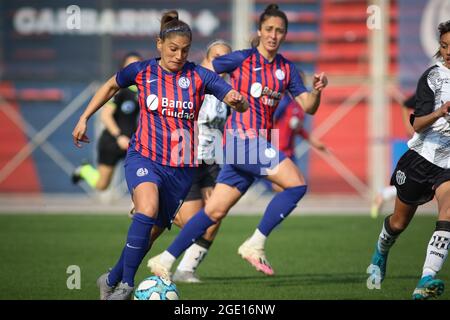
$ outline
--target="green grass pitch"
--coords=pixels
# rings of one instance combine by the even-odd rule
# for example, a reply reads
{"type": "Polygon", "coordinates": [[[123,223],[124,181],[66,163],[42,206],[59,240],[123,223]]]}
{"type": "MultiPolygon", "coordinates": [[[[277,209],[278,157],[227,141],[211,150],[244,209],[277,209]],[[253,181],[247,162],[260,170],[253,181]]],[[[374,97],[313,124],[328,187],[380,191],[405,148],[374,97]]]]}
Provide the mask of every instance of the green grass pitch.
{"type": "MultiPolygon", "coordinates": [[[[366,270],[383,221],[382,217],[375,220],[365,216],[294,216],[287,218],[281,226],[274,230],[267,243],[266,253],[276,272],[275,276],[267,277],[257,272],[237,255],[237,248],[253,231],[260,218],[255,216],[230,216],[225,219],[219,234],[208,255],[197,271],[204,283],[198,284],[177,284],[182,299],[290,299],[409,299],[421,273],[426,247],[433,231],[436,217],[432,216],[417,216],[398,240],[390,254],[388,262],[387,276],[380,289],[368,290],[366,284],[367,277],[366,270]]],[[[121,251],[130,221],[127,216],[107,215],[75,215],[0,215],[0,299],[98,299],[98,293],[95,283],[97,277],[115,263],[121,251]],[[79,265],[81,272],[81,288],[69,290],[66,283],[71,274],[65,273],[70,265],[79,265]]],[[[164,250],[179,230],[175,227],[169,232],[165,232],[156,242],[145,258],[136,276],[136,284],[150,274],[145,265],[148,258],[164,250]]],[[[448,261],[438,276],[447,283],[450,279],[450,269],[448,261]]],[[[450,299],[450,291],[448,289],[440,299],[450,299]]]]}

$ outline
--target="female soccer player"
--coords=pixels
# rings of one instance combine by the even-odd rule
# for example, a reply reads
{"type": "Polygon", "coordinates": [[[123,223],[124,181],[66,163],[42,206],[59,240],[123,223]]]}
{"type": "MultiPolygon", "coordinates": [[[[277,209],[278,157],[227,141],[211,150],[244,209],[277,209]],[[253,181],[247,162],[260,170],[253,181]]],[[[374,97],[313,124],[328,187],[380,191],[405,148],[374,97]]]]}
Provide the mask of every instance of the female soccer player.
{"type": "Polygon", "coordinates": [[[314,76],[312,93],[307,91],[294,65],[277,52],[286,36],[288,24],[287,16],[274,4],[270,4],[260,16],[258,28],[259,43],[254,48],[236,52],[214,59],[213,64],[216,73],[230,72],[233,87],[249,99],[250,106],[249,111],[244,114],[233,113],[227,121],[225,129],[225,164],[219,174],[215,188],[206,206],[190,219],[178,236],[168,249],[161,254],[148,260],[148,265],[153,273],[170,277],[170,269],[174,261],[191,243],[192,239],[197,239],[210,226],[218,222],[227,215],[230,208],[240,199],[257,177],[265,177],[285,190],[275,195],[269,204],[259,225],[254,234],[239,247],[238,253],[258,270],[270,276],[275,273],[267,260],[264,251],[264,245],[268,235],[295,207],[306,191],[306,185],[302,174],[294,163],[281,152],[275,149],[270,143],[273,111],[277,106],[283,94],[287,89],[293,95],[307,113],[314,114],[319,107],[321,91],[327,85],[327,78],[322,74],[314,76]]]}
{"type": "Polygon", "coordinates": [[[162,56],[159,58],[133,63],[109,79],[94,96],[81,116],[73,132],[73,139],[76,146],[81,147],[81,142],[89,142],[86,132],[88,119],[120,89],[135,84],[138,88],[140,114],[138,127],[131,140],[125,163],[125,173],[128,186],[136,210],[127,235],[126,244],[116,265],[110,272],[103,275],[97,280],[101,299],[118,300],[129,299],[133,291],[135,274],[143,258],[153,242],[166,227],[170,228],[171,221],[182,203],[192,183],[193,169],[196,165],[194,155],[194,124],[205,94],[212,94],[240,112],[247,110],[249,102],[215,73],[187,61],[188,54],[192,39],[192,34],[188,24],[179,20],[177,11],[170,11],[162,16],[160,32],[156,47],[162,56]]]}
{"type": "MultiPolygon", "coordinates": [[[[94,168],[91,164],[84,164],[76,168],[72,176],[72,183],[78,183],[81,179],[85,180],[90,187],[96,190],[106,190],[110,184],[116,166],[119,161],[125,158],[131,136],[135,132],[137,125],[137,118],[139,114],[139,106],[136,86],[130,86],[132,87],[120,89],[118,93],[106,104],[106,108],[103,108],[101,114],[101,120],[105,128],[100,137],[98,145],[98,169],[94,168]]],[[[124,68],[130,64],[136,62],[141,61],[142,57],[137,52],[130,52],[124,58],[120,68],[124,68]]]]}
{"type": "Polygon", "coordinates": [[[428,245],[421,279],[413,293],[413,299],[428,299],[443,294],[444,285],[443,281],[434,277],[440,271],[447,256],[450,242],[450,148],[450,85],[450,20],[440,24],[438,28],[440,35],[439,39],[440,47],[435,57],[443,59],[425,71],[418,83],[416,93],[416,105],[412,119],[412,123],[415,133],[408,143],[409,150],[401,157],[391,179],[391,184],[395,185],[397,192],[394,213],[385,219],[368,271],[373,279],[379,283],[384,279],[386,272],[386,266],[389,250],[397,238],[406,228],[416,212],[417,207],[431,200],[435,196],[438,203],[439,212],[435,230],[428,245]]]}
{"type": "MultiPolygon", "coordinates": [[[[229,113],[229,109],[226,104],[220,101],[212,95],[206,95],[199,113],[198,120],[199,135],[198,152],[199,166],[196,170],[192,186],[180,209],[175,218],[174,223],[180,227],[184,226],[191,217],[205,206],[212,192],[215,182],[220,170],[220,168],[217,162],[221,163],[221,159],[217,159],[216,148],[222,151],[221,142],[221,138],[225,123],[229,113]]],[[[208,228],[205,234],[194,242],[186,251],[173,276],[173,280],[177,282],[197,283],[201,281],[195,273],[196,269],[205,257],[219,229],[220,223],[217,223],[208,228]]],[[[212,60],[231,52],[231,46],[223,40],[214,40],[207,48],[205,58],[200,65],[213,71],[212,60]]]]}

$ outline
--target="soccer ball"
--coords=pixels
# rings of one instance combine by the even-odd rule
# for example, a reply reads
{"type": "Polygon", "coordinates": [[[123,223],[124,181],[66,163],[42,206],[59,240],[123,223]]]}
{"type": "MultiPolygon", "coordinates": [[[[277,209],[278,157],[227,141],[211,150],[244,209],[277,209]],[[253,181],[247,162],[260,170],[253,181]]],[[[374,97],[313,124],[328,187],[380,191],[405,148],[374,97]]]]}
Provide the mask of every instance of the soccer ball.
{"type": "Polygon", "coordinates": [[[141,282],[137,288],[134,293],[134,300],[179,300],[179,295],[175,284],[168,279],[156,276],[150,276],[145,279],[141,282]]]}

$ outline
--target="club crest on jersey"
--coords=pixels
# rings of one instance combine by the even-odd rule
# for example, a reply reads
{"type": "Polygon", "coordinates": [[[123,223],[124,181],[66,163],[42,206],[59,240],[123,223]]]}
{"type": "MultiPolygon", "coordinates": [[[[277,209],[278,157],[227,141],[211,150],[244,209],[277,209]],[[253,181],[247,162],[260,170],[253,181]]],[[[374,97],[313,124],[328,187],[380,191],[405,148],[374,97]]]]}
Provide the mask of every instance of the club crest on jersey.
{"type": "Polygon", "coordinates": [[[136,173],[136,174],[138,177],[142,177],[148,175],[148,169],[146,168],[139,168],[136,173]]]}
{"type": "Polygon", "coordinates": [[[183,89],[187,89],[190,85],[190,80],[186,77],[180,77],[178,81],[178,86],[183,89]]]}
{"type": "Polygon", "coordinates": [[[278,80],[284,80],[285,78],[285,74],[283,70],[279,69],[278,69],[275,71],[275,75],[278,80]]]}
{"type": "Polygon", "coordinates": [[[396,173],[396,180],[398,184],[399,185],[403,185],[405,183],[406,179],[406,175],[403,171],[399,170],[396,173]]]}
{"type": "Polygon", "coordinates": [[[154,94],[152,94],[147,97],[146,102],[147,108],[152,111],[153,111],[157,110],[159,103],[158,97],[154,94]]]}

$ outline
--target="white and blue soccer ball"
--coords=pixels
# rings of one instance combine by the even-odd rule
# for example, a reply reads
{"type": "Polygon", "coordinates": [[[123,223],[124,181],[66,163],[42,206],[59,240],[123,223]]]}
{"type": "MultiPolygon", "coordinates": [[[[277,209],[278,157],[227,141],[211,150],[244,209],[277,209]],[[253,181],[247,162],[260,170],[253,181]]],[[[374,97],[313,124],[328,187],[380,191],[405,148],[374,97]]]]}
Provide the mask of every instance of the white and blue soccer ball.
{"type": "Polygon", "coordinates": [[[150,276],[143,280],[138,286],[134,293],[134,300],[179,300],[179,294],[176,285],[168,279],[156,276],[150,276]]]}

